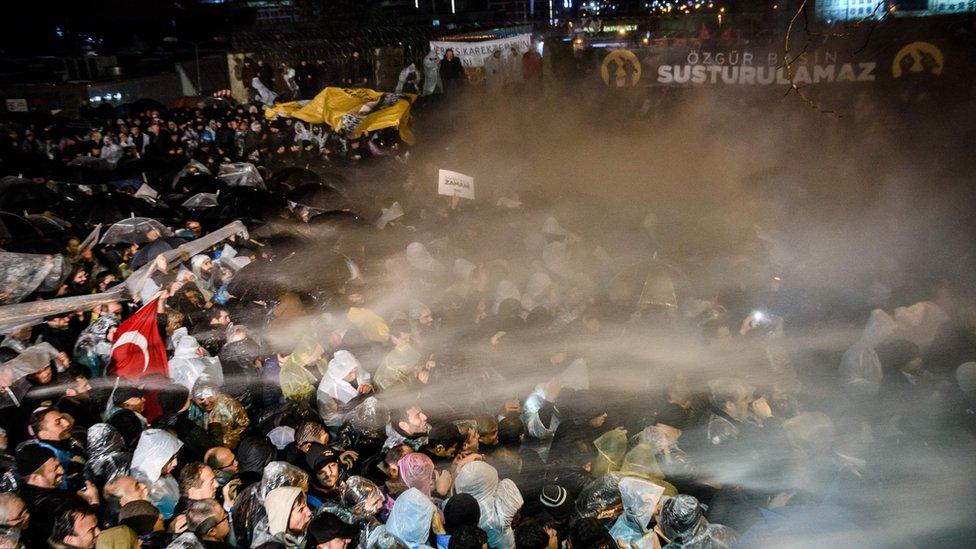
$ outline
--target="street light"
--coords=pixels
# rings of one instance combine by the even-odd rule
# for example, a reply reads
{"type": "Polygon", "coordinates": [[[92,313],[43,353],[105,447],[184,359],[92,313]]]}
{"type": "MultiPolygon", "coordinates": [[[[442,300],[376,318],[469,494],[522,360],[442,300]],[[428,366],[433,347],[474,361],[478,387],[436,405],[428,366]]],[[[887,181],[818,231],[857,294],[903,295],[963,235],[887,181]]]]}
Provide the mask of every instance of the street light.
{"type": "Polygon", "coordinates": [[[200,64],[198,43],[186,40],[182,40],[172,36],[162,38],[164,43],[183,43],[192,45],[194,48],[196,72],[196,87],[197,95],[202,95],[202,91],[200,71],[200,64]]]}

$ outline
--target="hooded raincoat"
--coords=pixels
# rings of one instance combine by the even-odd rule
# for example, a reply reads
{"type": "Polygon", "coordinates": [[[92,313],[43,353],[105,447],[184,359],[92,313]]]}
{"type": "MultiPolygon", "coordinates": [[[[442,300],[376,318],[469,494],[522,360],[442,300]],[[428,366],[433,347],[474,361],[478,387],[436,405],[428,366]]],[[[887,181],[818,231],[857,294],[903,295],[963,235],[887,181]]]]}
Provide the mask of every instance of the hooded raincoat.
{"type": "Polygon", "coordinates": [[[201,344],[192,336],[187,335],[185,329],[181,328],[174,333],[172,339],[174,346],[174,356],[169,360],[168,375],[173,382],[186,387],[188,391],[192,391],[195,384],[204,375],[209,382],[221,386],[223,382],[223,372],[218,358],[206,356],[201,357],[197,354],[201,344]]]}
{"type": "Polygon", "coordinates": [[[114,427],[106,423],[97,423],[89,428],[87,432],[87,446],[88,460],[85,466],[85,477],[90,480],[97,486],[102,486],[107,482],[117,477],[129,475],[130,471],[130,463],[133,457],[132,453],[126,451],[123,438],[114,427]]]}
{"type": "Polygon", "coordinates": [[[105,312],[96,321],[83,330],[75,344],[73,354],[75,361],[84,365],[89,369],[93,378],[101,376],[105,368],[111,359],[112,343],[109,339],[108,335],[111,330],[118,327],[120,321],[114,314],[105,312]]]}
{"type": "Polygon", "coordinates": [[[318,387],[317,394],[318,411],[328,426],[340,426],[345,413],[351,409],[349,405],[359,394],[359,389],[344,379],[355,371],[357,385],[361,386],[369,383],[370,377],[353,354],[344,350],[338,350],[334,355],[318,387]]]}
{"type": "Polygon", "coordinates": [[[624,511],[609,531],[620,547],[636,547],[640,549],[650,549],[654,546],[651,537],[644,538],[650,531],[650,523],[655,510],[664,493],[664,488],[648,481],[636,478],[624,478],[618,483],[624,511]]]}
{"type": "Polygon", "coordinates": [[[146,484],[149,488],[150,501],[157,507],[166,519],[171,518],[180,496],[179,484],[171,475],[162,475],[162,469],[177,453],[184,443],[168,432],[160,429],[148,429],[141,434],[132,458],[131,467],[132,476],[146,484]]]}
{"type": "Polygon", "coordinates": [[[511,525],[512,520],[523,504],[523,498],[516,485],[509,479],[499,480],[497,470],[486,462],[475,461],[464,465],[458,473],[454,484],[457,492],[470,494],[478,501],[481,514],[479,525],[487,534],[489,546],[493,548],[511,549],[515,546],[514,535],[511,525]]]}
{"type": "Polygon", "coordinates": [[[435,508],[429,497],[428,497],[414,487],[406,491],[397,498],[386,524],[386,530],[409,549],[418,549],[429,548],[428,540],[435,508]]]}

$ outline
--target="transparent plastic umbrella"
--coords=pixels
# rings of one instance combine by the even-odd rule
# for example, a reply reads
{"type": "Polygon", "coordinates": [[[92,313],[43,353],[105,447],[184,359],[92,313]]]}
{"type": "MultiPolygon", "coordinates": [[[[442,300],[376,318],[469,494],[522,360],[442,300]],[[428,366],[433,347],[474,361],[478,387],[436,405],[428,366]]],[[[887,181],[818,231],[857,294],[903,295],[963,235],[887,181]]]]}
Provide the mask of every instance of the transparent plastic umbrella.
{"type": "Polygon", "coordinates": [[[161,223],[154,219],[142,217],[132,217],[118,222],[112,225],[106,230],[101,242],[103,244],[130,243],[145,243],[151,240],[148,236],[149,231],[153,231],[157,232],[159,236],[172,236],[172,232],[161,223]]]}

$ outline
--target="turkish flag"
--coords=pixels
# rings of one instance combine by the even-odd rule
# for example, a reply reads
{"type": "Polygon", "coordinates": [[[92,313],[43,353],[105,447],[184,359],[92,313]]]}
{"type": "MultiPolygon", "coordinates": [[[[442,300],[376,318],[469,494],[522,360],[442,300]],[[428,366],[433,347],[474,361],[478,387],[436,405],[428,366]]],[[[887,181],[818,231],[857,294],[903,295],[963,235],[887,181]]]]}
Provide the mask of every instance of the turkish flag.
{"type": "Polygon", "coordinates": [[[157,297],[144,305],[116,329],[112,350],[112,360],[115,366],[115,375],[129,379],[137,379],[149,374],[157,374],[168,375],[168,363],[165,343],[160,335],[157,322],[157,297]]]}

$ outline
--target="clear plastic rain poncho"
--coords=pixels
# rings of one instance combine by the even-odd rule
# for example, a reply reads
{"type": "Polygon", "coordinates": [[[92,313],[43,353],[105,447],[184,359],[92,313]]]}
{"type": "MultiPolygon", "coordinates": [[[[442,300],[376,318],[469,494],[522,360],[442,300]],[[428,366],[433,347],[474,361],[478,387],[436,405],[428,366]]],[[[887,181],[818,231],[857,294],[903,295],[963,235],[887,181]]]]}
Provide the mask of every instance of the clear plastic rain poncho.
{"type": "Polygon", "coordinates": [[[256,167],[250,163],[242,162],[240,163],[225,163],[220,165],[217,178],[226,183],[229,187],[242,186],[250,186],[265,189],[265,184],[263,179],[256,167]]]}
{"type": "Polygon", "coordinates": [[[188,335],[185,327],[176,330],[171,338],[174,348],[174,355],[169,361],[169,376],[172,381],[185,387],[191,392],[199,379],[206,379],[211,383],[218,386],[223,385],[223,372],[218,358],[207,356],[198,356],[199,342],[192,336],[188,335]]]}
{"type": "Polygon", "coordinates": [[[347,524],[361,526],[358,539],[351,545],[360,549],[366,549],[369,540],[382,525],[375,517],[376,513],[381,509],[385,499],[384,495],[378,486],[370,480],[360,476],[350,476],[345,482],[343,486],[341,501],[339,505],[326,505],[319,509],[319,514],[327,512],[335,515],[347,524]]]}
{"type": "Polygon", "coordinates": [[[479,525],[488,535],[489,546],[493,548],[510,549],[514,547],[514,534],[510,523],[524,503],[521,493],[515,483],[509,479],[499,480],[497,469],[482,461],[474,461],[463,466],[457,474],[455,488],[457,492],[469,494],[478,501],[481,514],[479,525]]]}
{"type": "Polygon", "coordinates": [[[17,303],[35,291],[44,292],[52,292],[57,290],[70,271],[71,267],[70,263],[61,255],[46,255],[17,253],[0,250],[0,305],[17,303]]]}
{"type": "Polygon", "coordinates": [[[650,523],[655,510],[664,493],[663,487],[642,479],[628,477],[620,480],[619,487],[623,508],[623,512],[610,530],[610,534],[620,547],[636,547],[640,549],[649,549],[654,546],[650,539],[645,539],[645,535],[650,531],[650,523]]]}
{"type": "Polygon", "coordinates": [[[245,488],[235,500],[232,512],[233,528],[238,545],[242,547],[256,546],[271,539],[268,529],[266,512],[264,508],[264,499],[268,492],[282,486],[300,487],[305,494],[308,489],[308,474],[295,466],[283,461],[274,461],[265,466],[261,482],[253,484],[245,488]]]}
{"type": "Polygon", "coordinates": [[[219,445],[233,450],[238,446],[242,434],[250,424],[250,420],[243,406],[234,398],[221,394],[216,385],[201,377],[195,385],[192,394],[194,400],[209,398],[215,398],[213,407],[209,412],[203,410],[196,406],[191,409],[191,418],[209,432],[212,437],[219,442],[219,445]]]}
{"type": "Polygon", "coordinates": [[[389,411],[381,405],[375,397],[369,396],[343,417],[343,425],[337,436],[337,442],[343,447],[362,447],[373,443],[381,445],[386,437],[385,432],[386,425],[389,421],[389,411]]]}
{"type": "Polygon", "coordinates": [[[171,475],[162,476],[162,469],[177,453],[184,443],[168,432],[160,429],[149,429],[142,432],[133,455],[131,466],[131,475],[146,484],[149,488],[150,501],[157,507],[166,519],[171,518],[180,496],[179,484],[171,475]]]}
{"type": "MultiPolygon", "coordinates": [[[[417,489],[411,488],[402,493],[396,500],[386,524],[386,530],[405,546],[409,549],[418,549],[431,547],[427,543],[434,514],[436,509],[430,499],[417,489]]],[[[491,547],[497,546],[488,541],[491,547]]],[[[514,546],[514,539],[510,548],[514,546]]]]}
{"type": "Polygon", "coordinates": [[[672,541],[665,547],[674,549],[691,548],[725,548],[733,545],[737,536],[733,530],[721,525],[708,523],[703,514],[703,509],[696,498],[686,495],[679,495],[664,502],[660,515],[660,524],[663,534],[672,541]]]}
{"type": "Polygon", "coordinates": [[[619,516],[622,510],[621,496],[619,490],[620,475],[616,473],[609,473],[588,483],[576,498],[576,510],[579,516],[596,518],[607,525],[619,516]]]}
{"type": "Polygon", "coordinates": [[[23,397],[31,388],[31,383],[24,378],[28,376],[39,372],[49,365],[57,353],[56,349],[48,343],[40,343],[27,348],[16,357],[2,364],[0,370],[0,409],[17,406],[21,404],[23,397]]]}
{"type": "Polygon", "coordinates": [[[87,448],[88,460],[85,465],[85,477],[90,480],[97,486],[102,486],[107,482],[117,477],[129,475],[130,471],[130,463],[134,454],[126,451],[125,444],[121,435],[114,427],[106,423],[98,423],[91,426],[87,432],[87,448]]]}
{"type": "Polygon", "coordinates": [[[82,331],[74,346],[73,355],[75,361],[84,365],[89,369],[93,378],[101,376],[110,360],[112,351],[112,343],[109,339],[109,332],[120,325],[119,320],[113,313],[101,313],[98,319],[82,331]]]}
{"type": "Polygon", "coordinates": [[[893,318],[882,310],[877,309],[872,312],[859,340],[850,347],[844,354],[841,361],[840,372],[848,389],[858,394],[872,395],[878,392],[883,375],[880,360],[874,348],[893,335],[896,329],[896,324],[893,318]]]}
{"type": "Polygon", "coordinates": [[[172,231],[155,219],[143,217],[132,217],[120,221],[108,227],[103,234],[100,243],[106,245],[121,243],[147,243],[151,241],[147,233],[155,231],[159,237],[168,237],[173,235],[172,231]]]}

